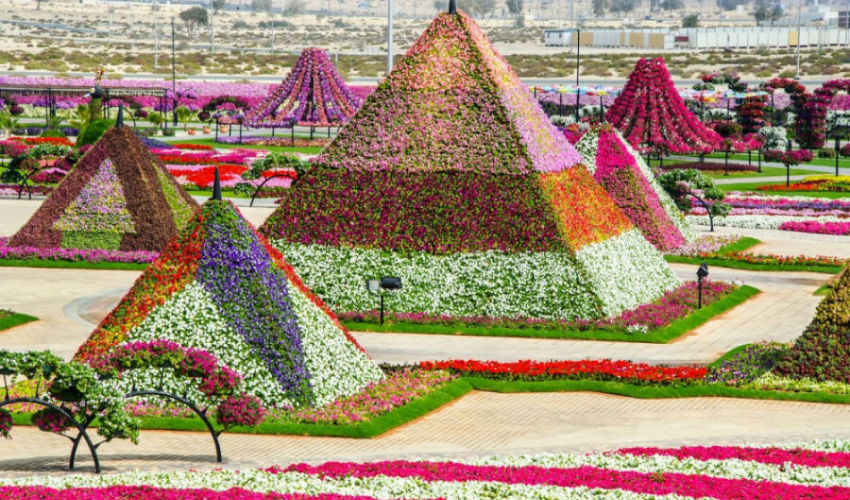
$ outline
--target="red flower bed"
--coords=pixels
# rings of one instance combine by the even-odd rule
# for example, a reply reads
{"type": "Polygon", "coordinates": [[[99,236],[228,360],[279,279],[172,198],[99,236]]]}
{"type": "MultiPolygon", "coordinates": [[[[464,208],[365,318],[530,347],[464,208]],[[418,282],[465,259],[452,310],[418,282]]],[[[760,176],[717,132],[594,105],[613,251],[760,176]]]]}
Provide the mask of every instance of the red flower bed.
{"type": "Polygon", "coordinates": [[[674,367],[657,366],[626,361],[601,360],[561,361],[544,361],[522,360],[515,362],[482,361],[470,360],[446,360],[448,361],[421,362],[419,367],[429,370],[446,370],[463,375],[480,376],[491,378],[518,380],[573,378],[605,380],[624,380],[659,384],[703,380],[707,368],[682,366],[674,367]]]}
{"type": "Polygon", "coordinates": [[[74,147],[74,143],[64,137],[13,137],[9,139],[22,142],[26,144],[33,145],[45,144],[49,145],[74,147]]]}
{"type": "Polygon", "coordinates": [[[175,144],[174,146],[179,149],[184,150],[198,150],[207,151],[215,149],[210,145],[191,144],[175,144]]]}
{"type": "Polygon", "coordinates": [[[222,163],[218,160],[195,155],[172,155],[164,154],[162,155],[158,155],[162,162],[168,164],[182,164],[197,165],[201,164],[214,165],[222,163]]]}

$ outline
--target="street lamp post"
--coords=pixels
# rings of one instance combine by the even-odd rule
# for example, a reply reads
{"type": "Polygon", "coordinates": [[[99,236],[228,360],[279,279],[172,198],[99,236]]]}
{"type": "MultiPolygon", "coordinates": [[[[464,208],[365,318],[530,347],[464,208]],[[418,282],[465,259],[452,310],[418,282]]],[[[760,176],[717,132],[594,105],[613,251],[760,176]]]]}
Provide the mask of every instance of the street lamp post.
{"type": "Polygon", "coordinates": [[[388,0],[388,53],[387,74],[388,76],[391,71],[393,67],[393,5],[392,0],[388,0]]]}
{"type": "Polygon", "coordinates": [[[798,12],[797,35],[796,58],[796,71],[794,79],[798,81],[800,80],[800,56],[801,34],[801,10],[802,0],[798,0],[798,12]]]}
{"type": "MultiPolygon", "coordinates": [[[[173,15],[171,18],[172,44],[172,91],[176,99],[176,47],[175,24],[175,18],[173,15]]],[[[172,103],[173,121],[173,125],[176,127],[178,123],[177,119],[176,108],[176,103],[174,98],[172,103]]]]}
{"type": "Polygon", "coordinates": [[[580,52],[581,40],[580,29],[577,29],[576,32],[577,36],[576,51],[576,91],[575,114],[575,119],[577,125],[579,121],[580,91],[580,52]]]}

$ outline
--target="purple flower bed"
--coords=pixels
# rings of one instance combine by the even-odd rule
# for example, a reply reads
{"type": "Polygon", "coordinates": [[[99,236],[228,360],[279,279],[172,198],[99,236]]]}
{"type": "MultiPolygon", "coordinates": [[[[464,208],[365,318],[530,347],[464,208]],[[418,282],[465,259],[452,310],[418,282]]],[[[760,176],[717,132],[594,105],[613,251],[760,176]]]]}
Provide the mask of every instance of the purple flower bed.
{"type": "Polygon", "coordinates": [[[309,375],[305,363],[301,343],[301,334],[289,295],[286,275],[277,268],[262,244],[244,220],[238,219],[233,211],[227,210],[227,203],[221,203],[219,207],[208,207],[209,211],[216,208],[222,212],[216,219],[224,222],[208,225],[198,271],[198,279],[219,307],[222,315],[243,337],[254,355],[263,360],[284,391],[300,403],[309,403],[310,395],[309,375]]]}
{"type": "Polygon", "coordinates": [[[152,263],[157,257],[159,252],[141,251],[130,251],[87,249],[46,248],[28,247],[8,247],[9,237],[0,237],[0,259],[15,260],[42,260],[99,263],[152,263]]]}

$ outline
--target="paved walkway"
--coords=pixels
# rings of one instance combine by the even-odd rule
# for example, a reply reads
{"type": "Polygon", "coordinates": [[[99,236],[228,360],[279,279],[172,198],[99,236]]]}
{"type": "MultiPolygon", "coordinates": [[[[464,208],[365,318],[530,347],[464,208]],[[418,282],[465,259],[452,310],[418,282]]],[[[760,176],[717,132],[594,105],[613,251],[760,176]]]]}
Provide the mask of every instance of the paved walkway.
{"type": "MultiPolygon", "coordinates": [[[[335,438],[224,434],[222,438],[224,464],[214,464],[213,444],[208,434],[143,430],[139,447],[123,440],[105,444],[99,453],[105,472],[110,473],[140,469],[145,471],[226,468],[241,469],[299,462],[428,458],[448,458],[552,452],[585,452],[610,450],[628,446],[668,446],[725,444],[740,445],[751,443],[774,444],[846,437],[850,431],[850,405],[708,398],[667,400],[643,400],[589,393],[547,393],[505,394],[474,392],[440,410],[377,438],[366,440],[335,438]]],[[[26,427],[17,427],[13,430],[14,440],[0,442],[0,476],[17,476],[49,473],[56,475],[65,473],[70,446],[67,440],[26,427]]],[[[93,472],[91,459],[80,453],[79,472],[93,472]]]]}

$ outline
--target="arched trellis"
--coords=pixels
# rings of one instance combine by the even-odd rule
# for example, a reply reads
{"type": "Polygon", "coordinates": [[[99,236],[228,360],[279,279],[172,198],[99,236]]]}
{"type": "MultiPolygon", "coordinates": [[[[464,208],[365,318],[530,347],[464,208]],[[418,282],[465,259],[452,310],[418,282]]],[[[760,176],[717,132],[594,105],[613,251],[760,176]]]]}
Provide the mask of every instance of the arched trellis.
{"type": "Polygon", "coordinates": [[[63,408],[48,401],[37,398],[9,398],[8,386],[6,386],[6,394],[4,398],[0,403],[0,408],[16,404],[27,403],[34,404],[45,407],[61,415],[77,429],[78,435],[73,438],[64,434],[57,434],[72,441],[73,445],[72,452],[69,463],[69,469],[74,470],[75,454],[81,440],[84,440],[89,449],[94,462],[96,472],[100,474],[101,470],[98,454],[96,450],[99,445],[95,445],[87,432],[87,427],[90,422],[84,424],[79,422],[63,408]]]}
{"type": "MultiPolygon", "coordinates": [[[[215,449],[216,460],[219,464],[223,461],[219,438],[224,429],[218,431],[217,432],[207,416],[208,408],[201,409],[184,397],[171,393],[160,390],[135,390],[135,389],[125,395],[125,398],[130,399],[141,397],[153,396],[167,398],[182,404],[187,407],[197,415],[205,425],[213,440],[215,449]]],[[[85,422],[83,426],[78,426],[79,434],[74,438],[70,438],[73,443],[70,459],[70,468],[73,469],[78,448],[82,440],[87,438],[86,431],[91,422],[85,422]]]]}

